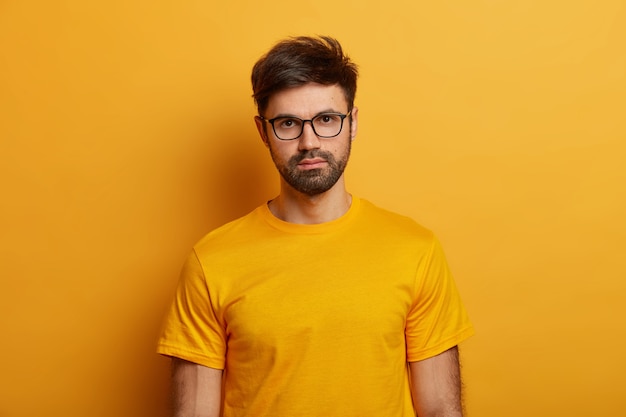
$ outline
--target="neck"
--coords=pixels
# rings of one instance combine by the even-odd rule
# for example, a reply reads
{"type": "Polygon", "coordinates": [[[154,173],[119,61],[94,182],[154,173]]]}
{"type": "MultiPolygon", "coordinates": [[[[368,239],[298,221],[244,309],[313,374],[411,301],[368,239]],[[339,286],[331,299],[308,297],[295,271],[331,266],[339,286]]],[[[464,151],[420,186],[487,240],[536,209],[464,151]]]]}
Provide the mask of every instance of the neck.
{"type": "Polygon", "coordinates": [[[281,192],[276,198],[268,203],[269,208],[273,215],[280,219],[291,223],[304,224],[316,224],[323,223],[334,220],[344,215],[350,207],[352,202],[352,196],[346,191],[343,177],[329,190],[323,193],[311,196],[298,192],[285,183],[281,181],[281,192]]]}

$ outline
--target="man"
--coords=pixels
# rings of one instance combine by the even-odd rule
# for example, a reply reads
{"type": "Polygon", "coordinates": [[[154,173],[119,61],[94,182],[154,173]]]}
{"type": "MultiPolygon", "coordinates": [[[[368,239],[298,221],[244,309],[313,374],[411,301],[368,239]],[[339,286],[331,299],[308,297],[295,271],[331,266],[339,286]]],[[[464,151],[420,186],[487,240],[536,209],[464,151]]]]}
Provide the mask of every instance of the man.
{"type": "Polygon", "coordinates": [[[353,105],[356,89],[357,69],[333,38],[297,37],[280,42],[254,65],[252,84],[259,115],[255,117],[256,127],[280,174],[280,194],[247,215],[210,232],[195,247],[186,264],[158,346],[159,353],[172,357],[175,416],[274,417],[317,416],[357,417],[462,416],[457,344],[471,335],[473,331],[447,267],[442,250],[431,232],[405,217],[385,211],[346,192],[343,174],[358,127],[358,109],[353,105]]]}

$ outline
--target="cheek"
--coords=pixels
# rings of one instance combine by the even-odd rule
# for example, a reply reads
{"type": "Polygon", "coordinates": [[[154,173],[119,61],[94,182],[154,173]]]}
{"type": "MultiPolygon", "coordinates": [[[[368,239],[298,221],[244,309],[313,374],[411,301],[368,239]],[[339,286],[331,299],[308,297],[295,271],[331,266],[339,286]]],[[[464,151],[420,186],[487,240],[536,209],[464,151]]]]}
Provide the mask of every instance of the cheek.
{"type": "Polygon", "coordinates": [[[297,151],[297,147],[291,142],[279,143],[273,142],[269,142],[268,144],[271,152],[273,156],[273,158],[282,161],[286,161],[294,155],[297,151]]]}
{"type": "Polygon", "coordinates": [[[351,148],[352,142],[351,136],[347,136],[347,137],[340,139],[342,140],[334,145],[333,149],[333,153],[338,154],[345,154],[349,152],[351,148]]]}

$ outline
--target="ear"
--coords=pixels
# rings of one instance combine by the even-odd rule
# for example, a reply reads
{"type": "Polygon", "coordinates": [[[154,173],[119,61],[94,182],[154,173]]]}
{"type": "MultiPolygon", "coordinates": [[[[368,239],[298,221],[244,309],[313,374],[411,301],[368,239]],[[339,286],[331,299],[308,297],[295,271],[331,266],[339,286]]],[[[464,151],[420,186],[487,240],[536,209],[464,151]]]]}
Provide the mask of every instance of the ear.
{"type": "Polygon", "coordinates": [[[266,133],[265,124],[264,120],[259,117],[260,116],[256,116],[254,117],[257,130],[262,140],[266,147],[269,147],[268,138],[266,133]]]}
{"type": "Polygon", "coordinates": [[[355,140],[357,132],[358,128],[358,108],[354,106],[351,112],[351,140],[355,140]]]}

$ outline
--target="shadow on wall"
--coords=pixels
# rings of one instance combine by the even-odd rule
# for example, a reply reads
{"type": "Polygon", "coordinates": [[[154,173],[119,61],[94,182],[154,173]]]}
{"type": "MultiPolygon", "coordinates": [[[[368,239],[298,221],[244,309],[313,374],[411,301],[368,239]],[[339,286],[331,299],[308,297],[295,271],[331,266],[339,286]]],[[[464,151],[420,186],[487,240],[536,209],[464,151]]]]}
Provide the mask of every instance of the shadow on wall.
{"type": "Polygon", "coordinates": [[[234,131],[224,126],[212,130],[208,134],[212,137],[207,140],[208,146],[202,146],[201,154],[195,162],[200,165],[198,172],[205,186],[200,192],[204,192],[202,201],[206,208],[206,215],[210,217],[208,221],[210,230],[246,214],[276,195],[278,191],[278,177],[269,153],[261,141],[251,121],[250,126],[234,131]]]}

